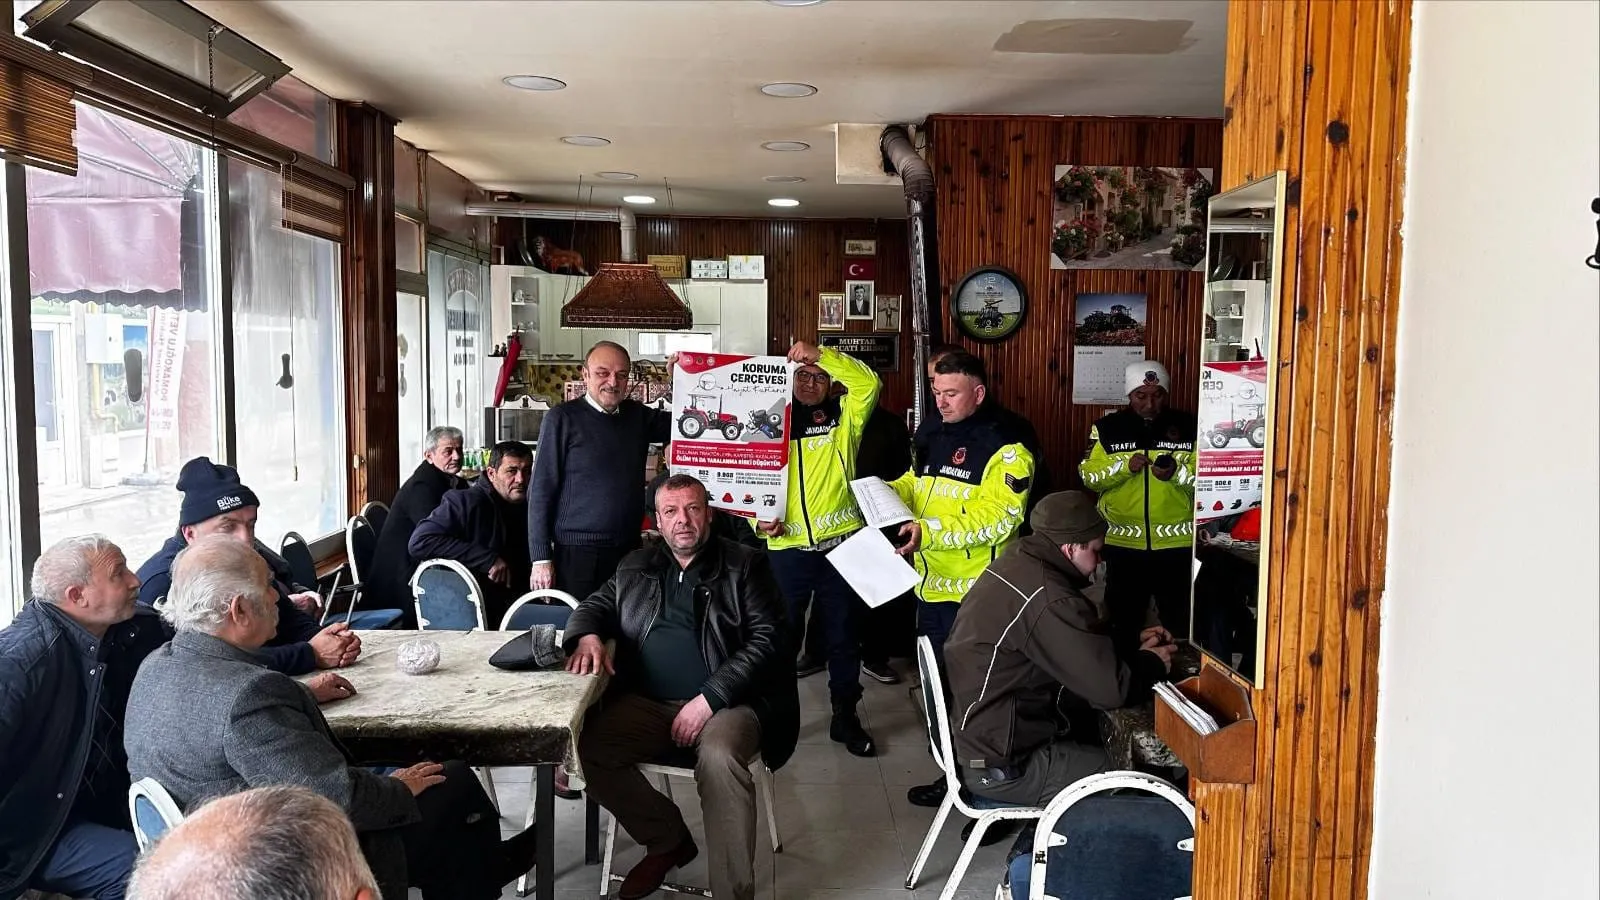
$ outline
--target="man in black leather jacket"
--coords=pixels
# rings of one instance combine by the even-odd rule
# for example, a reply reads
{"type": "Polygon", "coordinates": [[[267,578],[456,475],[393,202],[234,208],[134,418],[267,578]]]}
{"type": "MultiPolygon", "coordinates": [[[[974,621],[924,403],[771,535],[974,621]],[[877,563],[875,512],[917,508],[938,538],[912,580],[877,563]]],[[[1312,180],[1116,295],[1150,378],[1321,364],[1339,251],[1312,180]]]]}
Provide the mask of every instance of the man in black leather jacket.
{"type": "Polygon", "coordinates": [[[692,754],[707,832],[710,887],[714,897],[753,900],[756,817],[752,764],[759,755],[771,770],[780,767],[794,751],[799,729],[798,696],[784,601],[763,552],[712,536],[712,512],[704,485],[688,475],[667,478],[656,494],[657,523],[664,543],[628,554],[611,580],[577,607],[563,635],[570,673],[595,674],[603,667],[616,675],[600,707],[588,714],[578,747],[589,792],[648,852],[624,880],[618,896],[627,900],[645,897],[659,888],[668,872],[693,860],[699,852],[675,803],[652,787],[636,765],[692,754]],[[615,665],[604,646],[615,640],[615,665]]]}

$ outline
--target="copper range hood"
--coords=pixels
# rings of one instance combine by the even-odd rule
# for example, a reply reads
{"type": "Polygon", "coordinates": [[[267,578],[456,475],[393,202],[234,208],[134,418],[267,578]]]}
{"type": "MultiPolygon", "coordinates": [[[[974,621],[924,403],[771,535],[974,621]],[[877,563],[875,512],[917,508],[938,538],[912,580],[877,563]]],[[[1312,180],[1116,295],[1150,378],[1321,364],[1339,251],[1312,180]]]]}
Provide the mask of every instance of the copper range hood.
{"type": "Polygon", "coordinates": [[[687,304],[672,291],[653,265],[633,262],[603,263],[587,285],[561,309],[561,327],[618,328],[644,330],[683,330],[693,326],[692,312],[687,304]]]}

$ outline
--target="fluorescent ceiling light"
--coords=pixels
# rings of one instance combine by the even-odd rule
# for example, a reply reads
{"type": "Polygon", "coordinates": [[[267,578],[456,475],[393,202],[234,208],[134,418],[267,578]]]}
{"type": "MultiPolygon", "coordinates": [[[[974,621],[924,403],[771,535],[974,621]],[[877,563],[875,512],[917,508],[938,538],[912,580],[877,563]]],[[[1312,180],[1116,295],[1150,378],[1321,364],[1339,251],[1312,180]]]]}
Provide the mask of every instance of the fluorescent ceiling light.
{"type": "Polygon", "coordinates": [[[804,151],[810,149],[810,144],[800,141],[768,141],[760,145],[767,150],[777,152],[795,152],[804,151]]]}
{"type": "Polygon", "coordinates": [[[763,181],[770,183],[783,184],[791,184],[805,182],[806,178],[796,175],[772,175],[763,177],[763,181]]]}
{"type": "Polygon", "coordinates": [[[768,200],[768,205],[776,207],[796,207],[800,204],[798,200],[790,198],[774,198],[768,200]]]}
{"type": "Polygon", "coordinates": [[[629,195],[622,198],[624,202],[640,205],[647,205],[655,203],[655,198],[645,195],[629,195]]]}
{"type": "Polygon", "coordinates": [[[634,173],[615,171],[603,171],[596,173],[597,177],[608,180],[623,181],[630,181],[635,180],[639,177],[634,173]]]}
{"type": "Polygon", "coordinates": [[[570,145],[586,147],[601,147],[611,144],[610,140],[602,137],[586,135],[570,135],[559,138],[561,141],[570,145]]]}
{"type": "Polygon", "coordinates": [[[759,90],[766,95],[781,98],[802,98],[814,95],[819,91],[816,87],[808,84],[792,82],[778,82],[763,85],[759,90]]]}
{"type": "Polygon", "coordinates": [[[567,83],[553,77],[533,75],[514,75],[502,79],[505,84],[511,87],[531,91],[557,91],[568,87],[567,83]]]}

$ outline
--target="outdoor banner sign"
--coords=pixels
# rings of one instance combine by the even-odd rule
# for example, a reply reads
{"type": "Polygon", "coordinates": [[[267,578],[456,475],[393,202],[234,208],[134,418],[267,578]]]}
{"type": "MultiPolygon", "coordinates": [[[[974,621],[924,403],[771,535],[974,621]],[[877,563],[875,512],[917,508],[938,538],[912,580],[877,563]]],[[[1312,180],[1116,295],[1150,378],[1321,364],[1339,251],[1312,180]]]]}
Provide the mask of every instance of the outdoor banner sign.
{"type": "Polygon", "coordinates": [[[690,474],[707,485],[712,506],[738,515],[768,521],[785,517],[789,457],[790,413],[794,365],[781,356],[749,356],[684,352],[678,355],[673,382],[673,435],[667,460],[672,474],[690,474]]]}
{"type": "Polygon", "coordinates": [[[1266,361],[1204,363],[1202,370],[1201,395],[1198,413],[1200,436],[1196,449],[1195,516],[1200,522],[1235,515],[1262,504],[1264,485],[1264,446],[1266,439],[1266,361]]]}

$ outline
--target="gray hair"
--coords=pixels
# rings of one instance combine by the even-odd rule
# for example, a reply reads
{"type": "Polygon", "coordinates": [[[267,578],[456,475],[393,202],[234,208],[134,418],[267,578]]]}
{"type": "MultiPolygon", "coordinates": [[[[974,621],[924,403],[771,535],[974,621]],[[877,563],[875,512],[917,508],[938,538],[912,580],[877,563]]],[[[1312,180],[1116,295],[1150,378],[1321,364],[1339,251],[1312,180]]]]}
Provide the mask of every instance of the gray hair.
{"type": "Polygon", "coordinates": [[[425,439],[426,452],[432,452],[444,441],[451,441],[464,442],[464,435],[461,429],[448,425],[432,427],[427,433],[425,439]]]}
{"type": "Polygon", "coordinates": [[[42,553],[35,563],[31,574],[30,593],[32,597],[58,606],[65,600],[67,591],[72,587],[88,585],[92,579],[95,562],[106,551],[122,551],[104,535],[97,533],[66,538],[54,544],[42,553]]]}
{"type": "Polygon", "coordinates": [[[266,562],[252,546],[222,535],[214,535],[192,544],[177,554],[171,566],[171,585],[160,614],[176,631],[214,634],[227,618],[232,598],[241,596],[249,598],[263,613],[266,605],[275,602],[269,591],[262,591],[263,575],[268,573],[266,562]]]}
{"type": "Polygon", "coordinates": [[[363,888],[378,896],[377,882],[363,856],[351,823],[339,806],[306,788],[286,785],[257,788],[210,801],[165,835],[139,864],[129,885],[128,900],[177,900],[201,896],[214,900],[347,900],[363,888]]]}

